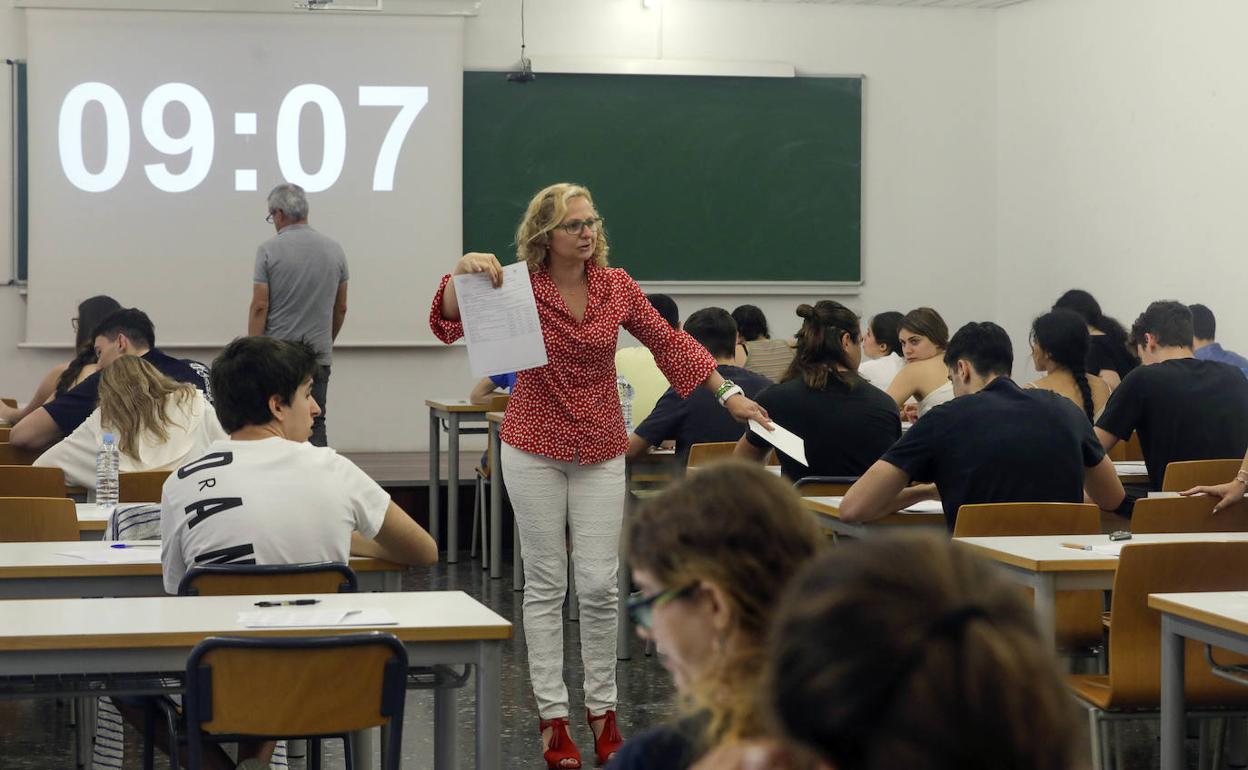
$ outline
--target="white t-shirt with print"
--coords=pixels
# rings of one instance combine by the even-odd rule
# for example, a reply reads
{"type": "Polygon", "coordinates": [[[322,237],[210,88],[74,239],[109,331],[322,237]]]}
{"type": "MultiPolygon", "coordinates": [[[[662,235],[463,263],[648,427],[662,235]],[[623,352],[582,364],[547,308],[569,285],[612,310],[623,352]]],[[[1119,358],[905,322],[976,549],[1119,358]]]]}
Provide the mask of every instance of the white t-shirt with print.
{"type": "Polygon", "coordinates": [[[349,559],[350,535],[354,530],[370,540],[379,532],[390,502],[389,494],[354,464],[332,450],[276,437],[249,441],[221,440],[213,443],[206,454],[174,471],[164,485],[161,506],[163,580],[167,592],[174,593],[189,567],[204,564],[288,564],[326,561],[344,563],[349,559]]]}

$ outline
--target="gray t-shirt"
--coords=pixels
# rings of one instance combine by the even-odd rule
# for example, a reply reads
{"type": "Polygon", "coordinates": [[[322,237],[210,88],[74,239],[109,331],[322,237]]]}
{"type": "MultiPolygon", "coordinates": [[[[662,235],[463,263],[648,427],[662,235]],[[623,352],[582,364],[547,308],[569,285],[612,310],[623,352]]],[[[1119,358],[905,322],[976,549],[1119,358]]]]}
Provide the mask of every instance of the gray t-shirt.
{"type": "Polygon", "coordinates": [[[272,238],[259,246],[256,257],[254,281],[269,285],[269,308],[264,334],[285,340],[303,340],[315,347],[320,365],[330,365],[332,361],[332,320],[334,303],[339,285],[349,279],[345,252],[337,242],[319,233],[306,224],[294,224],[284,228],[272,238]]]}

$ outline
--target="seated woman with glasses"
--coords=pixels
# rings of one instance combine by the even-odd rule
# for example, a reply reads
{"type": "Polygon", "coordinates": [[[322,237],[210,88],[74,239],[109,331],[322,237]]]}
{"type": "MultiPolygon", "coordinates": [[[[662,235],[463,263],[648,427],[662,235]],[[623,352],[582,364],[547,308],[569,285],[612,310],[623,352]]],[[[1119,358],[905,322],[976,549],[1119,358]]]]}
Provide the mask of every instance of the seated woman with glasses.
{"type": "Polygon", "coordinates": [[[205,452],[212,442],[227,438],[215,412],[202,393],[191,385],[173,381],[139,356],[121,356],[101,371],[98,408],[68,436],[42,454],[33,465],[62,468],[68,484],[94,489],[96,485],[96,455],[105,433],[112,433],[118,447],[121,472],[171,469],[205,452]]]}
{"type": "Polygon", "coordinates": [[[766,635],[776,601],[792,576],[817,553],[823,540],[813,519],[790,486],[758,466],[728,461],[711,465],[648,501],[633,519],[628,536],[628,558],[641,595],[628,605],[639,636],[655,641],[687,709],[676,722],[644,733],[627,741],[611,765],[611,770],[674,770],[688,768],[704,754],[723,743],[760,736],[765,730],[757,697],[761,686],[766,635]]]}
{"type": "Polygon", "coordinates": [[[54,398],[68,391],[97,370],[93,331],[97,324],[110,314],[121,308],[120,304],[111,297],[100,295],[85,300],[78,305],[77,315],[71,319],[71,325],[75,333],[75,357],[66,363],[55,366],[46,374],[27,403],[19,409],[0,403],[0,423],[16,424],[29,414],[54,398]]]}
{"type": "Polygon", "coordinates": [[[948,327],[937,311],[926,307],[921,307],[906,313],[899,325],[899,336],[906,365],[897,373],[887,390],[899,408],[904,408],[911,397],[918,402],[916,409],[906,411],[907,421],[921,417],[932,408],[953,399],[952,386],[942,356],[949,339],[948,327]]]}

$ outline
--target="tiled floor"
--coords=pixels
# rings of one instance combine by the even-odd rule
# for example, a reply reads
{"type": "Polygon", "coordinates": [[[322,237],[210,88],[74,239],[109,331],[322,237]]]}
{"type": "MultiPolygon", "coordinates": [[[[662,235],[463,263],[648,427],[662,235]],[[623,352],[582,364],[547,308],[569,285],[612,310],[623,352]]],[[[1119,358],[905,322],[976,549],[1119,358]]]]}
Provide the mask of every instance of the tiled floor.
{"type": "MultiPolygon", "coordinates": [[[[478,562],[469,560],[465,557],[456,565],[441,564],[430,570],[412,570],[404,577],[404,590],[464,590],[515,624],[515,637],[504,649],[501,689],[503,725],[502,744],[503,768],[540,770],[545,764],[541,762],[536,710],[527,682],[525,648],[520,612],[521,593],[512,592],[510,564],[505,565],[505,578],[491,581],[478,562]]],[[[74,732],[68,723],[68,708],[49,700],[32,701],[0,701],[0,770],[74,770],[74,732]]],[[[618,662],[621,731],[627,736],[662,721],[672,714],[673,691],[669,678],[656,657],[645,657],[640,642],[633,638],[631,660],[618,662]]],[[[432,766],[432,693],[411,691],[408,698],[404,732],[404,768],[428,768],[432,766]]],[[[592,760],[592,734],[579,715],[584,713],[580,690],[581,670],[577,624],[566,623],[565,675],[572,693],[573,735],[587,760],[592,760]]],[[[470,689],[460,696],[460,737],[458,749],[458,768],[471,768],[473,757],[472,702],[470,689]]],[[[126,770],[141,767],[137,740],[127,737],[126,770]]],[[[326,768],[342,767],[340,744],[328,744],[326,768]]],[[[168,767],[163,758],[158,758],[157,767],[168,767]]]]}

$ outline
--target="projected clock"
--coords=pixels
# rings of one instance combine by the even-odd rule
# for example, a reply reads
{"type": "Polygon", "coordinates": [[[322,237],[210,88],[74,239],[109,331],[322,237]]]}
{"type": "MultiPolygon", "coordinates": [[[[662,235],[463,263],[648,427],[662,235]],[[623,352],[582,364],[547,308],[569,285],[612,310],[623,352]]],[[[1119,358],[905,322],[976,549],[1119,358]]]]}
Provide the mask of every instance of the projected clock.
{"type": "MultiPolygon", "coordinates": [[[[70,89],[61,103],[58,122],[58,149],[61,168],[69,182],[82,191],[97,193],[114,189],[129,172],[132,135],[131,119],[122,96],[114,87],[102,82],[84,82],[70,89]],[[104,153],[102,163],[87,164],[83,132],[84,116],[88,109],[103,109],[104,153]]],[[[216,144],[216,126],[211,105],[202,92],[188,83],[172,82],[157,86],[144,98],[139,117],[142,136],[155,151],[170,156],[188,156],[176,165],[159,161],[143,165],[143,173],[156,189],[173,194],[193,190],[207,178],[212,169],[216,144]],[[187,130],[174,137],[166,128],[166,111],[172,108],[185,110],[187,130]]],[[[348,144],[348,128],[342,102],[329,87],[311,83],[294,86],[283,97],[275,117],[276,158],[283,180],[298,184],[310,192],[321,192],[335,185],[344,169],[348,144]],[[305,158],[300,135],[304,111],[314,107],[319,114],[323,131],[320,158],[305,158]]],[[[399,108],[376,152],[372,178],[372,191],[393,191],[396,167],[407,135],[429,99],[427,86],[359,86],[355,101],[359,106],[399,108]]],[[[256,112],[239,111],[232,114],[234,136],[255,136],[260,118],[256,112]]],[[[256,191],[259,182],[256,168],[233,168],[235,191],[256,191]]]]}

